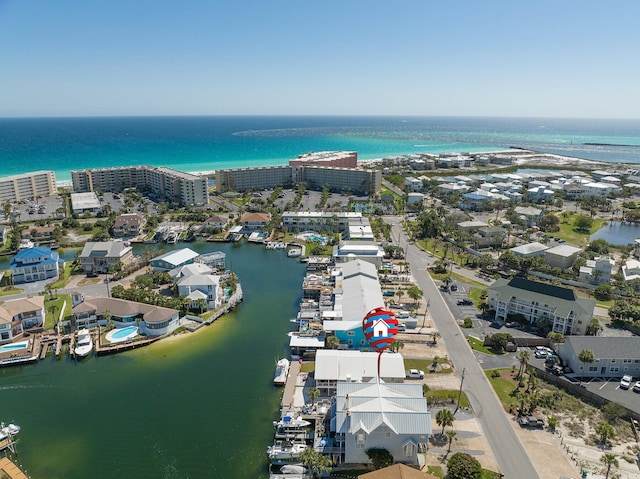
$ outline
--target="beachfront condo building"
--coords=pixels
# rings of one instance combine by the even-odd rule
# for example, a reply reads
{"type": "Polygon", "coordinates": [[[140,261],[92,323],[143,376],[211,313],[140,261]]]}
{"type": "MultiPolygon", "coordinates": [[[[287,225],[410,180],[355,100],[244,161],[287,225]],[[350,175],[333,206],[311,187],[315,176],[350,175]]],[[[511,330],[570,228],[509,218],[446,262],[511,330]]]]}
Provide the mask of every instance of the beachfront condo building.
{"type": "Polygon", "coordinates": [[[346,168],[311,166],[278,166],[274,167],[248,168],[216,170],[216,188],[219,194],[230,191],[242,192],[253,189],[255,190],[278,187],[290,187],[294,184],[302,182],[312,189],[320,190],[326,185],[331,191],[342,192],[348,191],[356,195],[374,195],[380,192],[381,186],[381,171],[355,168],[346,168]]]}
{"type": "Polygon", "coordinates": [[[35,200],[38,196],[42,197],[54,195],[57,193],[56,177],[54,171],[38,171],[34,172],[0,178],[0,203],[4,204],[8,202],[13,203],[19,202],[25,200],[35,200]]]}
{"type": "Polygon", "coordinates": [[[324,151],[320,152],[311,152],[299,155],[296,159],[289,161],[289,166],[313,166],[326,167],[349,168],[357,168],[357,152],[353,151],[324,151]]]}
{"type": "Polygon", "coordinates": [[[185,205],[203,205],[208,204],[207,177],[188,173],[165,167],[154,167],[146,165],[139,166],[77,170],[71,172],[72,176],[73,188],[75,192],[106,191],[119,191],[131,187],[157,195],[159,198],[185,205]]]}

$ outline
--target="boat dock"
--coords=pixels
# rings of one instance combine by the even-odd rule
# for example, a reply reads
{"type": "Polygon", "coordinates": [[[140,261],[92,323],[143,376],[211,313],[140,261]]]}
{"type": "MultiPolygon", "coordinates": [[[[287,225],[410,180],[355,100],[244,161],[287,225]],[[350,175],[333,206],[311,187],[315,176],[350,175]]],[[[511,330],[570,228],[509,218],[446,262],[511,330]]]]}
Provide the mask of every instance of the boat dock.
{"type": "Polygon", "coordinates": [[[28,479],[27,475],[19,469],[19,467],[6,457],[2,457],[4,458],[0,458],[0,471],[7,475],[11,479],[28,479]]]}
{"type": "Polygon", "coordinates": [[[291,361],[288,376],[284,387],[283,398],[282,396],[281,406],[283,410],[288,410],[294,406],[294,397],[296,390],[298,374],[300,373],[301,365],[299,361],[291,361]]]}

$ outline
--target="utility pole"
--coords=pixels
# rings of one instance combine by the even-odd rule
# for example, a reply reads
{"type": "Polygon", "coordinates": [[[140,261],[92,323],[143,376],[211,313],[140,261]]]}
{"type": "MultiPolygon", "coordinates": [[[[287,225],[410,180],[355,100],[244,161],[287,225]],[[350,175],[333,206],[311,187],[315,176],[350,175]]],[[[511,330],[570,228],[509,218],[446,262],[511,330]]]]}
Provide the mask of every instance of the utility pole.
{"type": "Polygon", "coordinates": [[[459,392],[457,400],[457,404],[455,410],[454,409],[454,414],[458,411],[460,404],[462,389],[465,373],[465,368],[463,368],[460,386],[459,392]]]}

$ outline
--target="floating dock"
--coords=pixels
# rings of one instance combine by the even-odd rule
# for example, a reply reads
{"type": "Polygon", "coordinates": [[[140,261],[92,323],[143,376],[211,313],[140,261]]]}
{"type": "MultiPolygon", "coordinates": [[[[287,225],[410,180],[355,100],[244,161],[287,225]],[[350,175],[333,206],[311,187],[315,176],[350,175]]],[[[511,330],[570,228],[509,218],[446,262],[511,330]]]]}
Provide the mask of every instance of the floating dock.
{"type": "Polygon", "coordinates": [[[2,457],[4,458],[0,458],[0,471],[4,472],[10,479],[28,479],[27,475],[19,469],[19,467],[6,457],[2,457]]]}

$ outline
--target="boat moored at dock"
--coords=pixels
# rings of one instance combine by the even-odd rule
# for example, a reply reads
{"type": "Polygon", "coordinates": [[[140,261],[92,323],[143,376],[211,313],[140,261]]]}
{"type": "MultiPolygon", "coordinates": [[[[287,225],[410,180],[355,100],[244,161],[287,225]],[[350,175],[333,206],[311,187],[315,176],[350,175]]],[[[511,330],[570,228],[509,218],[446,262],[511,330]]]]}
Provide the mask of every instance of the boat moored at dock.
{"type": "Polygon", "coordinates": [[[289,370],[290,364],[288,359],[282,357],[277,363],[273,381],[275,386],[283,386],[286,382],[289,370]]]}

